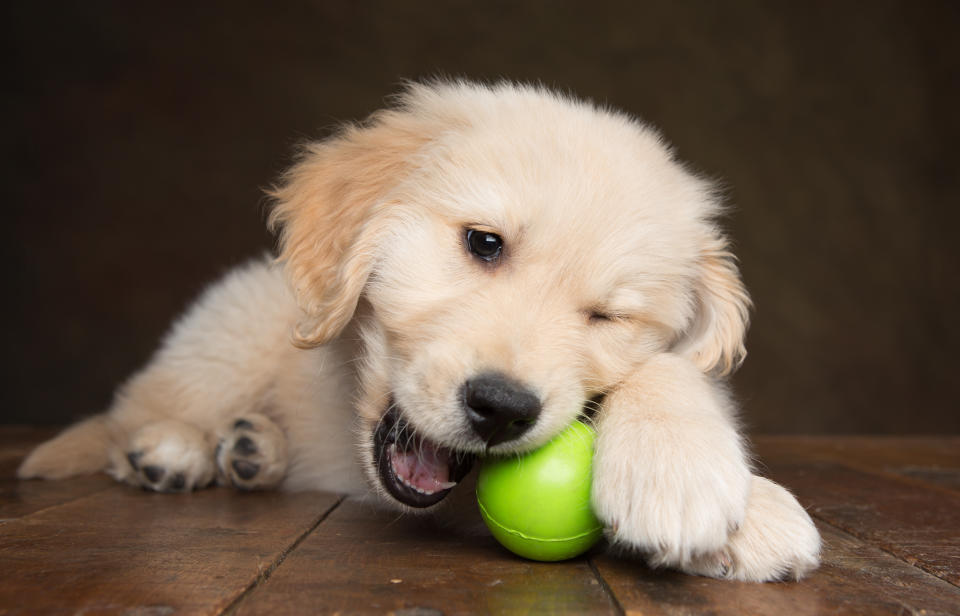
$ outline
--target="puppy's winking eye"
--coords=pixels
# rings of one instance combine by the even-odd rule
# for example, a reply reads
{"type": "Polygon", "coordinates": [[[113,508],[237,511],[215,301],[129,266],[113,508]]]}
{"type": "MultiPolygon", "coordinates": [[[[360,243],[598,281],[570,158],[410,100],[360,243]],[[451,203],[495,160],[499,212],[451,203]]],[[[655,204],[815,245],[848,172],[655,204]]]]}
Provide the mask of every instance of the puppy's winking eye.
{"type": "Polygon", "coordinates": [[[620,323],[629,320],[628,316],[622,313],[607,310],[600,308],[592,308],[584,311],[589,323],[593,324],[606,323],[620,323]]]}
{"type": "Polygon", "coordinates": [[[492,263],[498,261],[503,249],[503,242],[502,238],[494,233],[472,229],[466,230],[466,244],[471,253],[484,261],[492,263]]]}

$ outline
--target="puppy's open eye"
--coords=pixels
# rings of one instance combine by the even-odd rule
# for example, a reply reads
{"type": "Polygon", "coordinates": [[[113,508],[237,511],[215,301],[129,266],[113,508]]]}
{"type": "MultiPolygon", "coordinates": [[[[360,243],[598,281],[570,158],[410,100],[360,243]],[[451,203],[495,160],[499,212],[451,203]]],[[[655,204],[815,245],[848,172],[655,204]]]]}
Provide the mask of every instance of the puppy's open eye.
{"type": "Polygon", "coordinates": [[[503,249],[503,241],[501,237],[493,233],[472,229],[466,230],[466,244],[471,253],[484,261],[492,263],[496,262],[499,258],[503,249]]]}

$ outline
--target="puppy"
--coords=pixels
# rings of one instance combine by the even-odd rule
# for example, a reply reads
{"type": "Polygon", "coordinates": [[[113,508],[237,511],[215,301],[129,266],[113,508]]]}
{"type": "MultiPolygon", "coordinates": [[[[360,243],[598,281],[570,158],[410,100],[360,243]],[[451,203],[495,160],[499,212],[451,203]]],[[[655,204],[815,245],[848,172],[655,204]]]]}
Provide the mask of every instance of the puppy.
{"type": "Polygon", "coordinates": [[[685,170],[654,131],[630,117],[531,86],[440,82],[410,85],[392,106],[322,142],[310,144],[276,189],[270,224],[279,234],[279,260],[264,258],[234,270],[208,290],[174,326],[149,364],[119,389],[109,411],[80,423],[33,451],[19,469],[19,477],[58,478],[104,470],[121,481],[163,492],[187,491],[218,483],[244,489],[326,490],[376,496],[404,510],[465,514],[443,502],[453,492],[470,501],[469,471],[475,456],[525,451],[538,447],[588,411],[598,430],[592,488],[592,503],[613,545],[645,556],[651,564],[709,576],[758,581],[801,577],[818,564],[820,537],[807,514],[784,488],[753,475],[723,379],[742,362],[750,302],[716,219],[721,208],[712,185],[685,170]]]}

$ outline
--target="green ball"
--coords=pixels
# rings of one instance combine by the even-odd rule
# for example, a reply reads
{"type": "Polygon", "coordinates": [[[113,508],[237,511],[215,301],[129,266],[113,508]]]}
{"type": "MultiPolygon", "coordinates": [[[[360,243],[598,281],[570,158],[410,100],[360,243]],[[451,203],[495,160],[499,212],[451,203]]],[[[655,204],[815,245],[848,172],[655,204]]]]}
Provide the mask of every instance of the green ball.
{"type": "Polygon", "coordinates": [[[603,528],[590,507],[591,468],[595,430],[578,420],[543,447],[519,456],[493,457],[484,460],[478,475],[477,498],[482,517],[496,539],[505,547],[519,556],[538,561],[557,561],[572,558],[588,550],[602,537],[603,528]]]}

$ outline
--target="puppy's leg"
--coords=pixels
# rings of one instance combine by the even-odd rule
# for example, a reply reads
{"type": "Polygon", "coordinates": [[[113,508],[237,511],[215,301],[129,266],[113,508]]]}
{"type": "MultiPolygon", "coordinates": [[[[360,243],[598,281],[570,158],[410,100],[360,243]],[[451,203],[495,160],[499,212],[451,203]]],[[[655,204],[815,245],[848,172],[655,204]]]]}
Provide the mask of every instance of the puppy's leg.
{"type": "Polygon", "coordinates": [[[108,418],[103,414],[85,420],[70,427],[52,439],[40,445],[29,454],[21,464],[16,475],[22,479],[44,478],[49,479],[61,479],[73,476],[93,473],[105,470],[109,463],[108,453],[111,440],[111,427],[108,418]]]}
{"type": "Polygon", "coordinates": [[[174,492],[196,489],[209,485],[214,477],[213,451],[215,440],[201,427],[176,416],[176,412],[190,397],[183,395],[183,380],[161,360],[155,360],[133,378],[118,391],[112,406],[108,411],[69,428],[60,435],[38,447],[25,460],[18,471],[20,478],[63,478],[85,473],[103,471],[120,481],[162,492],[174,492]]]}
{"type": "Polygon", "coordinates": [[[221,483],[241,489],[269,489],[277,486],[285,476],[288,462],[286,437],[279,427],[266,416],[256,413],[248,413],[234,421],[222,432],[216,451],[216,463],[221,483]]]}
{"type": "Polygon", "coordinates": [[[819,564],[820,541],[819,533],[807,513],[786,489],[764,478],[754,476],[752,480],[745,518],[739,530],[732,533],[726,546],[718,552],[697,557],[682,567],[684,571],[713,577],[759,582],[789,578],[800,579],[819,564]]]}
{"type": "Polygon", "coordinates": [[[266,258],[236,269],[207,289],[185,315],[177,321],[150,362],[117,392],[113,406],[107,413],[72,427],[28,456],[19,472],[21,477],[62,477],[103,470],[122,480],[165,492],[202,487],[215,475],[214,449],[218,439],[218,428],[232,418],[243,417],[263,407],[267,395],[274,387],[278,374],[300,364],[306,356],[289,344],[289,331],[300,314],[279,270],[266,258]]]}
{"type": "Polygon", "coordinates": [[[123,453],[116,448],[111,449],[111,464],[109,473],[119,480],[159,492],[181,492],[206,487],[214,481],[213,445],[201,430],[185,422],[174,420],[162,420],[145,425],[133,433],[123,453]]]}
{"type": "Polygon", "coordinates": [[[654,566],[684,567],[697,555],[717,552],[727,544],[729,534],[743,523],[751,477],[742,441],[733,421],[731,404],[724,391],[688,360],[674,354],[663,354],[650,359],[617,390],[608,396],[598,422],[592,498],[597,514],[609,529],[613,543],[646,553],[654,566]]]}

